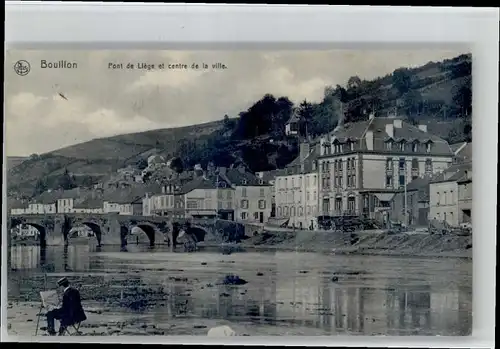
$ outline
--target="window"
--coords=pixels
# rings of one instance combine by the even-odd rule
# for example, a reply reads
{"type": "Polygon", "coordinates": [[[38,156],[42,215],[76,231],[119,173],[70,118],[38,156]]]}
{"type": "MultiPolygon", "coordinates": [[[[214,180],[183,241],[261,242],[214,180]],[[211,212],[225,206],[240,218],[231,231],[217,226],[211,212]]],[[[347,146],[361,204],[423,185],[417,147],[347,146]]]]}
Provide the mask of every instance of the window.
{"type": "Polygon", "coordinates": [[[282,216],[282,209],[279,205],[277,208],[277,216],[280,217],[282,216]]]}
{"type": "Polygon", "coordinates": [[[248,217],[248,213],[246,212],[242,212],[241,214],[241,218],[242,220],[246,220],[248,217]]]}
{"type": "Polygon", "coordinates": [[[188,200],[187,203],[187,208],[190,209],[194,209],[198,208],[198,204],[196,200],[188,200]]]}
{"type": "Polygon", "coordinates": [[[392,158],[387,158],[386,165],[386,169],[388,170],[392,170],[393,168],[393,162],[392,158]]]}
{"type": "Polygon", "coordinates": [[[412,151],[414,152],[418,152],[418,143],[416,142],[415,141],[412,145],[412,151]]]}
{"type": "Polygon", "coordinates": [[[317,166],[316,161],[313,161],[312,164],[312,170],[315,171],[316,171],[316,164],[317,166]]]}
{"type": "Polygon", "coordinates": [[[222,190],[218,190],[218,199],[222,199],[223,197],[223,191],[222,190]]]}
{"type": "Polygon", "coordinates": [[[428,175],[429,174],[433,172],[433,168],[432,159],[426,159],[425,162],[425,171],[428,175]]]}
{"type": "Polygon", "coordinates": [[[231,190],[227,190],[227,199],[230,199],[228,200],[232,199],[232,191],[231,190]]]}
{"type": "Polygon", "coordinates": [[[453,195],[454,193],[452,189],[450,192],[450,201],[449,199],[450,204],[453,204],[454,203],[454,199],[453,195]]]}
{"type": "Polygon", "coordinates": [[[342,210],[342,199],[341,197],[337,197],[335,200],[335,211],[337,212],[341,212],[342,210]]]}
{"type": "Polygon", "coordinates": [[[313,200],[315,201],[317,197],[316,192],[315,190],[313,193],[313,200]]]}
{"type": "Polygon", "coordinates": [[[444,203],[445,205],[448,204],[447,196],[447,192],[446,191],[443,193],[444,199],[444,203]]]}
{"type": "Polygon", "coordinates": [[[436,192],[437,200],[437,205],[440,205],[441,203],[441,201],[440,192],[436,192]]]}
{"type": "Polygon", "coordinates": [[[242,188],[242,197],[247,197],[247,188],[242,188]]]}
{"type": "Polygon", "coordinates": [[[247,184],[247,180],[246,179],[242,179],[241,181],[243,185],[246,185],[247,184]]]}
{"type": "Polygon", "coordinates": [[[430,153],[432,149],[432,145],[431,142],[428,142],[426,145],[426,152],[429,153],[430,153]]]}
{"type": "Polygon", "coordinates": [[[392,150],[392,141],[387,141],[386,144],[386,150],[392,150]]]}
{"type": "Polygon", "coordinates": [[[298,182],[299,183],[298,186],[301,187],[302,185],[302,179],[303,178],[299,177],[298,182]]]}
{"type": "Polygon", "coordinates": [[[400,188],[402,186],[404,186],[405,182],[405,176],[403,175],[399,175],[399,184],[400,188]]]}
{"type": "Polygon", "coordinates": [[[298,210],[298,214],[299,216],[303,216],[304,211],[303,213],[303,207],[301,206],[299,206],[298,210]]]}
{"type": "Polygon", "coordinates": [[[349,144],[351,152],[352,151],[354,151],[354,142],[350,142],[349,144]]]}
{"type": "Polygon", "coordinates": [[[259,205],[259,209],[265,209],[266,207],[266,201],[264,200],[259,200],[258,205],[259,205]]]}
{"type": "Polygon", "coordinates": [[[348,198],[348,203],[347,201],[348,208],[347,206],[348,211],[353,212],[355,211],[355,197],[352,196],[348,198]]]}
{"type": "Polygon", "coordinates": [[[405,141],[401,141],[400,144],[400,149],[401,151],[405,151],[406,143],[405,141]]]}
{"type": "Polygon", "coordinates": [[[260,196],[263,197],[265,196],[265,189],[264,188],[260,188],[260,196]]]}
{"type": "Polygon", "coordinates": [[[357,175],[353,174],[351,180],[352,187],[356,187],[356,176],[357,175]]]}
{"type": "Polygon", "coordinates": [[[405,160],[404,158],[400,158],[399,161],[399,170],[404,170],[405,168],[405,160]]]}
{"type": "Polygon", "coordinates": [[[310,201],[310,192],[306,192],[306,201],[310,201]]]}
{"type": "Polygon", "coordinates": [[[254,219],[256,219],[256,221],[259,217],[259,213],[258,212],[254,212],[254,219]]]}
{"type": "Polygon", "coordinates": [[[241,205],[240,205],[242,209],[247,209],[248,207],[248,200],[241,200],[241,205]]]}
{"type": "Polygon", "coordinates": [[[308,216],[309,215],[311,214],[311,206],[308,205],[307,208],[307,212],[306,210],[308,216]]]}
{"type": "Polygon", "coordinates": [[[393,186],[393,177],[391,176],[386,176],[386,187],[388,188],[392,188],[393,186]]]}

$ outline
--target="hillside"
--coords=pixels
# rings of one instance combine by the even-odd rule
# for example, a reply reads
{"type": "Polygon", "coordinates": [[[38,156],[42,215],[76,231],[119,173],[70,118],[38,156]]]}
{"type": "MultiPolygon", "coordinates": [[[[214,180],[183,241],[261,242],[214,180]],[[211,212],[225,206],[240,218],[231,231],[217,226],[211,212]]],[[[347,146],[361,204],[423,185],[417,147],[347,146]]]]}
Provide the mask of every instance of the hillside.
{"type": "Polygon", "coordinates": [[[8,156],[7,159],[7,171],[9,171],[13,168],[17,166],[27,159],[28,159],[28,157],[24,157],[8,156]]]}
{"type": "Polygon", "coordinates": [[[366,119],[372,111],[377,116],[385,116],[395,112],[413,123],[427,123],[429,131],[452,142],[460,141],[471,135],[471,55],[463,55],[441,62],[430,62],[419,68],[401,68],[388,75],[370,81],[362,80],[356,76],[351,77],[344,86],[326,86],[323,100],[317,104],[304,101],[295,104],[285,96],[276,98],[268,94],[237,116],[230,117],[226,115],[223,120],[198,125],[128,134],[92,140],[37,156],[33,156],[17,165],[9,168],[8,177],[9,196],[32,196],[36,187],[57,188],[66,172],[71,174],[74,185],[94,183],[127,165],[134,165],[154,154],[160,154],[166,157],[180,156],[186,169],[197,163],[205,165],[212,160],[216,165],[227,166],[237,160],[245,162],[254,172],[283,167],[297,156],[297,139],[284,136],[284,125],[294,112],[303,120],[300,129],[302,134],[314,137],[334,128],[341,117],[346,123],[366,119]]]}

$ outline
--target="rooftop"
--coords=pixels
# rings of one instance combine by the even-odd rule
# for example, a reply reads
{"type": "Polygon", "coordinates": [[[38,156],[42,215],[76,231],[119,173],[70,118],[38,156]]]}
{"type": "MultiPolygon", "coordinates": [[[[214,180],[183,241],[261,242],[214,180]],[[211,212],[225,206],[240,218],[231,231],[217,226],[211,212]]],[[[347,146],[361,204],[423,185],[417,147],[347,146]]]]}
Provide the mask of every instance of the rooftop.
{"type": "Polygon", "coordinates": [[[432,183],[451,182],[456,181],[456,182],[468,179],[468,172],[472,172],[472,163],[468,162],[464,163],[455,164],[451,166],[433,178],[431,182],[432,183]]]}
{"type": "Polygon", "coordinates": [[[389,141],[396,142],[417,143],[424,144],[429,142],[433,144],[431,151],[432,155],[453,155],[452,150],[447,142],[443,139],[439,137],[422,130],[418,127],[406,122],[401,118],[393,117],[376,117],[371,119],[354,123],[349,123],[329,134],[332,142],[344,143],[348,141],[355,141],[362,140],[358,146],[358,150],[367,150],[366,139],[366,135],[368,131],[373,132],[373,151],[386,151],[385,143],[389,141]],[[388,134],[389,129],[392,134],[388,134]],[[398,127],[395,126],[399,123],[398,127]]]}

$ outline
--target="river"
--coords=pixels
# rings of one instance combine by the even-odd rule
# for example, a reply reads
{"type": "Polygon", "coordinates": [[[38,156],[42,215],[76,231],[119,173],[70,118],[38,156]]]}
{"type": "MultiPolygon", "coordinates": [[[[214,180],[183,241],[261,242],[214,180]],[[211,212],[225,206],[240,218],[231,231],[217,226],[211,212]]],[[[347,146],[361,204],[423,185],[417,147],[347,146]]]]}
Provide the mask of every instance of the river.
{"type": "MultiPolygon", "coordinates": [[[[210,327],[221,324],[229,324],[239,335],[430,335],[453,336],[470,334],[472,325],[472,264],[470,260],[454,258],[405,258],[374,256],[336,256],[327,254],[277,251],[247,251],[223,255],[216,249],[204,249],[194,253],[172,252],[166,248],[129,245],[128,252],[120,252],[117,246],[98,247],[85,245],[74,245],[67,247],[47,247],[44,251],[37,246],[11,246],[11,269],[8,276],[8,332],[17,335],[33,335],[36,328],[36,317],[39,310],[39,291],[54,288],[57,280],[65,275],[80,290],[88,317],[81,330],[84,335],[205,335],[210,327]],[[219,285],[219,281],[228,274],[235,274],[249,283],[238,286],[219,285]]],[[[39,326],[45,326],[44,316],[39,326]]]]}

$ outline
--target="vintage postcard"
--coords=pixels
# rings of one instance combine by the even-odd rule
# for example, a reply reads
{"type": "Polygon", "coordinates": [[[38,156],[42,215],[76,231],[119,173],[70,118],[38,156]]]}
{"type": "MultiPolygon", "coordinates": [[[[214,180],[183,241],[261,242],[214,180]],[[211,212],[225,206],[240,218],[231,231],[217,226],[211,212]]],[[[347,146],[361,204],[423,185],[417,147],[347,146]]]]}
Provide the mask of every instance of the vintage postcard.
{"type": "Polygon", "coordinates": [[[291,336],[368,335],[469,336],[472,331],[472,58],[468,50],[407,49],[372,50],[193,51],[7,50],[5,68],[5,146],[8,170],[7,182],[8,212],[3,223],[8,229],[8,266],[8,333],[17,336],[48,336],[57,333],[60,324],[79,326],[80,336],[291,336]],[[37,316],[41,290],[59,290],[62,301],[60,307],[37,316]]]}

